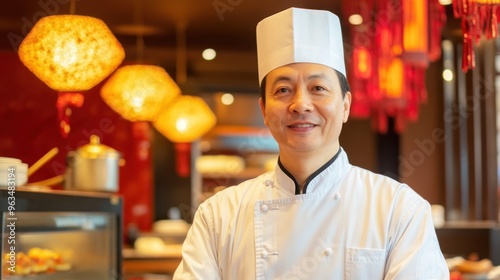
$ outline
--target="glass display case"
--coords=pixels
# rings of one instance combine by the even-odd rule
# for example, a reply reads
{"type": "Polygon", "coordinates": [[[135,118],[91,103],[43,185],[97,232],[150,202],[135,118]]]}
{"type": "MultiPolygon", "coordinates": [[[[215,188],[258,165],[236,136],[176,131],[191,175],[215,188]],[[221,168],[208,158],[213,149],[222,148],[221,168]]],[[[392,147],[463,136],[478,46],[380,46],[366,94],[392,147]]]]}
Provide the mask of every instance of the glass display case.
{"type": "Polygon", "coordinates": [[[51,279],[122,279],[122,258],[121,254],[122,244],[122,198],[116,194],[45,190],[20,190],[10,191],[6,189],[0,189],[0,223],[2,227],[1,233],[2,237],[1,242],[2,261],[0,279],[24,279],[28,280],[51,279]]]}

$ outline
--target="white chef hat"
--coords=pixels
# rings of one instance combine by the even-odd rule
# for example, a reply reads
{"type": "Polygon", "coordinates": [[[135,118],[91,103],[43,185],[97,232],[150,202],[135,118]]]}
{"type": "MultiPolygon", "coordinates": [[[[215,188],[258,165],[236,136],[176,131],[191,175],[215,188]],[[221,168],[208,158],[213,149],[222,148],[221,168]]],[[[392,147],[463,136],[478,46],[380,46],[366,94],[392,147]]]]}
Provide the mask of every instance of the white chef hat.
{"type": "Polygon", "coordinates": [[[303,62],[324,64],[340,72],[346,77],[343,49],[343,42],[339,17],[329,11],[321,10],[314,10],[298,8],[290,8],[263,19],[257,25],[257,46],[258,62],[259,84],[261,83],[263,78],[272,70],[291,63],[303,62]]]}

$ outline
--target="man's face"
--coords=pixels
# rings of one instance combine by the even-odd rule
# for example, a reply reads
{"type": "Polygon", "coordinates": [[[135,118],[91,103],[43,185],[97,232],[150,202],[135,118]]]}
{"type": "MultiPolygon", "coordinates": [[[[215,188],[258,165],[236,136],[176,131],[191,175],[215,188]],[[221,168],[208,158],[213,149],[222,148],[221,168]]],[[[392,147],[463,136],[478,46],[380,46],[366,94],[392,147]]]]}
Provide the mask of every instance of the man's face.
{"type": "Polygon", "coordinates": [[[267,75],[265,92],[266,104],[259,100],[265,123],[278,143],[282,152],[309,152],[318,153],[323,155],[335,153],[339,150],[339,137],[343,123],[348,119],[351,97],[350,91],[343,98],[337,74],[332,68],[320,64],[308,63],[294,63],[274,69],[267,75]]]}

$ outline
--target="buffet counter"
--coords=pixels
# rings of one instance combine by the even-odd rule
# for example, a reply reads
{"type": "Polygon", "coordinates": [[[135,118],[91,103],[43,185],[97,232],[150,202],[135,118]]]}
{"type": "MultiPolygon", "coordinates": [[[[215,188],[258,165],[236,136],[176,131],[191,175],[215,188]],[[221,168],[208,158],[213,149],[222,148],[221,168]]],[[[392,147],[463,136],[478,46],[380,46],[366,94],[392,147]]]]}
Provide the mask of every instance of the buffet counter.
{"type": "MultiPolygon", "coordinates": [[[[480,259],[490,259],[495,266],[500,266],[500,224],[492,221],[449,221],[440,227],[436,227],[436,232],[440,243],[441,249],[447,258],[452,258],[458,256],[468,258],[473,254],[480,259]]],[[[174,273],[181,260],[181,250],[182,244],[168,244],[159,252],[144,253],[132,248],[123,248],[123,271],[126,276],[137,275],[152,273],[170,275],[174,273]]]]}
{"type": "MultiPolygon", "coordinates": [[[[169,276],[173,275],[181,260],[182,245],[190,226],[187,222],[181,219],[173,219],[169,220],[161,220],[153,222],[152,230],[147,232],[139,232],[136,237],[131,246],[123,248],[122,252],[123,262],[123,272],[127,279],[150,279],[142,276],[149,274],[160,276],[169,276]]],[[[155,279],[170,279],[164,277],[155,279]]]]}
{"type": "Polygon", "coordinates": [[[168,249],[164,253],[144,254],[140,253],[132,248],[123,248],[123,272],[128,277],[135,275],[138,275],[150,273],[172,275],[175,271],[181,260],[181,245],[167,245],[168,249]]]}
{"type": "Polygon", "coordinates": [[[449,221],[440,227],[436,227],[436,232],[442,251],[447,257],[460,256],[468,259],[472,254],[479,259],[489,258],[495,266],[500,266],[500,223],[493,221],[449,221]]]}

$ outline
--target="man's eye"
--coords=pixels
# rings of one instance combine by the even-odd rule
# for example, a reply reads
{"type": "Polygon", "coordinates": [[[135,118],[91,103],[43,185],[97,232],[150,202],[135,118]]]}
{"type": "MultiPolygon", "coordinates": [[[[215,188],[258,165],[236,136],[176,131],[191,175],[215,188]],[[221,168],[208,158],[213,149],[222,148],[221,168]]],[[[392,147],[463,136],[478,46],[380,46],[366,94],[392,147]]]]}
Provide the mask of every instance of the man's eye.
{"type": "Polygon", "coordinates": [[[280,88],[275,91],[277,94],[283,93],[287,93],[291,91],[287,88],[280,88]]]}
{"type": "Polygon", "coordinates": [[[324,87],[320,86],[314,86],[313,89],[315,91],[323,91],[326,89],[324,87]]]}

